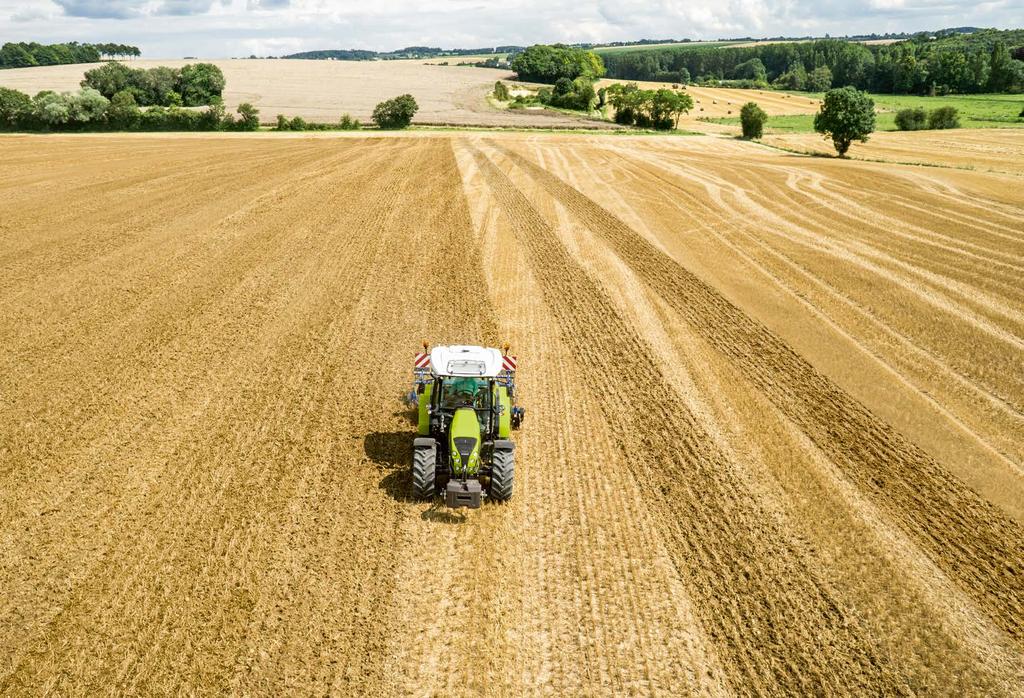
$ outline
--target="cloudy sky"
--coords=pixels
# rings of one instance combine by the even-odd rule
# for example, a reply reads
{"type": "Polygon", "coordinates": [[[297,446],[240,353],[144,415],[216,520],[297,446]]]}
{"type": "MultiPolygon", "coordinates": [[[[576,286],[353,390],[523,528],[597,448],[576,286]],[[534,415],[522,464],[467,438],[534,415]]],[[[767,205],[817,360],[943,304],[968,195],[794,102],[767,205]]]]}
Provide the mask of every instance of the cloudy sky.
{"type": "Polygon", "coordinates": [[[0,0],[0,41],[56,41],[114,42],[138,45],[148,57],[275,55],[309,49],[354,48],[389,50],[410,45],[469,47],[559,41],[571,42],[671,38],[714,39],[741,36],[815,35],[927,30],[953,26],[1024,27],[1024,0],[593,0],[505,0],[499,3],[476,0],[363,0],[348,2],[324,0],[0,0]]]}

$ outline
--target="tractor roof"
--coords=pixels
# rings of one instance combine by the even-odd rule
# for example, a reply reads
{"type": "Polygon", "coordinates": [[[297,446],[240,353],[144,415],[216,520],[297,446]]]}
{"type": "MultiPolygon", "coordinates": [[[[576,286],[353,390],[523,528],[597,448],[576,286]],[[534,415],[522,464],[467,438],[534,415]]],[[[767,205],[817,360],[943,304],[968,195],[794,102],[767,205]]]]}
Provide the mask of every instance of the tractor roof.
{"type": "Polygon", "coordinates": [[[435,375],[444,376],[464,376],[497,377],[503,368],[502,353],[497,349],[473,346],[452,345],[454,346],[435,346],[430,353],[431,370],[435,375]]]}

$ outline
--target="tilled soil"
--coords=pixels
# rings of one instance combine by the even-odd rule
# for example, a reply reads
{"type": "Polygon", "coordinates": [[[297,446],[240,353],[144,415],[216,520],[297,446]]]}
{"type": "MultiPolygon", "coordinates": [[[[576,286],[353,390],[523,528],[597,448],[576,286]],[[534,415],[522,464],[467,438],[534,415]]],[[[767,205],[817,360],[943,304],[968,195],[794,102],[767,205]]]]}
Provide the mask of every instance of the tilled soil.
{"type": "Polygon", "coordinates": [[[723,139],[478,135],[377,138],[7,138],[0,172],[0,694],[41,693],[436,695],[938,694],[1019,696],[1024,680],[1024,202],[1015,175],[800,157],[723,139]],[[411,418],[400,402],[420,342],[513,344],[526,420],[518,435],[516,495],[510,503],[456,511],[410,499],[411,418]]]}

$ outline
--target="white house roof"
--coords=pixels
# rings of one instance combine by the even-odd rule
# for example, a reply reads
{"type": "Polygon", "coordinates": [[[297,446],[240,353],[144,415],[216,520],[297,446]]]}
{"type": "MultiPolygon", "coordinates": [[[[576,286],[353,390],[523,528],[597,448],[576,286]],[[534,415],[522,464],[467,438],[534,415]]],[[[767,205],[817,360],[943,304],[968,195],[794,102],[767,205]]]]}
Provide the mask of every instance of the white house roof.
{"type": "Polygon", "coordinates": [[[430,360],[432,372],[436,375],[445,376],[467,376],[496,377],[503,368],[502,356],[500,351],[496,349],[474,346],[452,345],[454,346],[435,346],[430,353],[430,360]]]}

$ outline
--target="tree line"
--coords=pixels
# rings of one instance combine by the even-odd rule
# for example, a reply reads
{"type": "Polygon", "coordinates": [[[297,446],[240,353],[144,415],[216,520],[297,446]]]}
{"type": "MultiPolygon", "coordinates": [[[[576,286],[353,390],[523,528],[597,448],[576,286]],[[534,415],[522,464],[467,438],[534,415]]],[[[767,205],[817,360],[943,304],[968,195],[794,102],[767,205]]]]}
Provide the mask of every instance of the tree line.
{"type": "Polygon", "coordinates": [[[1024,91],[1024,31],[985,30],[968,34],[951,34],[939,37],[923,36],[888,45],[867,45],[841,40],[828,39],[797,43],[768,44],[749,47],[672,47],[604,54],[603,59],[609,78],[673,82],[721,83],[763,88],[770,86],[794,90],[820,91],[847,86],[883,93],[932,94],[1024,91]]]}
{"type": "Polygon", "coordinates": [[[511,69],[517,73],[519,80],[552,84],[563,78],[573,81],[581,77],[593,81],[605,76],[606,68],[601,56],[593,51],[557,44],[555,45],[534,45],[515,55],[511,62],[511,69]]]}
{"type": "Polygon", "coordinates": [[[39,66],[98,62],[103,57],[136,57],[141,55],[140,49],[134,46],[109,43],[95,44],[72,42],[43,45],[35,42],[9,42],[0,47],[0,68],[17,68],[39,66]]]}
{"type": "Polygon", "coordinates": [[[490,53],[502,54],[513,53],[523,50],[521,46],[504,46],[464,49],[443,49],[439,47],[415,46],[411,46],[384,53],[371,50],[347,49],[336,49],[307,51],[281,56],[282,59],[327,60],[347,60],[351,61],[374,60],[417,59],[451,56],[456,57],[482,55],[490,53]]]}
{"type": "Polygon", "coordinates": [[[118,91],[110,100],[94,88],[86,86],[75,92],[57,93],[53,91],[41,91],[33,97],[16,90],[0,87],[0,130],[11,131],[254,131],[259,128],[259,111],[249,103],[239,105],[236,116],[227,112],[219,99],[205,109],[190,109],[174,106],[167,108],[158,105],[142,110],[130,90],[118,91]]]}
{"type": "Polygon", "coordinates": [[[112,99],[117,93],[124,92],[131,94],[138,106],[197,106],[210,105],[221,98],[226,83],[223,73],[218,66],[208,63],[189,64],[179,69],[161,66],[148,69],[135,69],[118,62],[109,62],[85,73],[81,86],[94,89],[107,99],[112,99]]]}
{"type": "Polygon", "coordinates": [[[627,84],[617,83],[601,91],[606,100],[615,110],[614,121],[620,124],[662,130],[669,130],[677,128],[679,118],[693,107],[693,99],[686,93],[668,89],[648,90],[641,89],[634,83],[627,84]]]}

